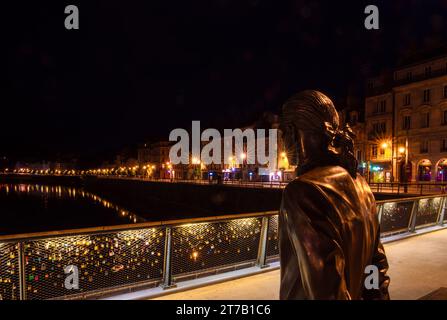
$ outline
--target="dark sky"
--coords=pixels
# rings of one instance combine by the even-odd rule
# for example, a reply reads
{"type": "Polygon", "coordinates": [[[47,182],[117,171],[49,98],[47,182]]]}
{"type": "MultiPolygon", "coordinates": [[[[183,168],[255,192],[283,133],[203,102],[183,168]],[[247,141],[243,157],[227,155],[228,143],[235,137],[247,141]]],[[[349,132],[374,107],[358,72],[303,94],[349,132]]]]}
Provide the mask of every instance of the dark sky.
{"type": "Polygon", "coordinates": [[[361,89],[367,76],[393,65],[399,58],[418,51],[446,44],[447,32],[447,0],[352,1],[218,0],[176,1],[159,0],[141,1],[73,1],[16,1],[14,5],[2,5],[2,74],[0,156],[50,158],[57,154],[75,153],[82,156],[100,154],[105,150],[117,150],[123,146],[151,139],[167,139],[170,130],[177,127],[189,128],[192,120],[201,120],[203,127],[231,128],[246,124],[256,119],[265,111],[277,111],[284,100],[296,91],[311,88],[319,89],[333,97],[339,107],[344,104],[348,88],[361,89]],[[80,13],[80,30],[65,30],[64,25],[64,7],[69,4],[78,5],[80,13]],[[380,30],[367,31],[364,26],[366,4],[376,4],[380,11],[380,30]]]}

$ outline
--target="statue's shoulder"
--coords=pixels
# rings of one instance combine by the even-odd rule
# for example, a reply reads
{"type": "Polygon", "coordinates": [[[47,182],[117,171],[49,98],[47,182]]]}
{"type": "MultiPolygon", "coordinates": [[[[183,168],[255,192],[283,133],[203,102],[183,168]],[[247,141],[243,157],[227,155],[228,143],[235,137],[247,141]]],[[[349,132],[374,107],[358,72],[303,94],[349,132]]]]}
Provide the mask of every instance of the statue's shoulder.
{"type": "Polygon", "coordinates": [[[350,176],[347,170],[340,166],[324,166],[322,167],[318,167],[303,174],[300,178],[307,181],[320,182],[318,181],[326,182],[329,180],[345,179],[350,176]]]}
{"type": "Polygon", "coordinates": [[[303,192],[303,193],[307,191],[317,189],[317,185],[313,182],[315,181],[309,177],[305,174],[300,176],[289,182],[284,191],[285,193],[294,192],[294,193],[299,192],[303,192]]]}
{"type": "Polygon", "coordinates": [[[309,171],[299,176],[289,183],[286,189],[293,190],[301,189],[302,190],[316,189],[321,190],[326,188],[331,185],[338,184],[344,184],[349,181],[353,180],[348,172],[343,168],[339,166],[326,166],[322,167],[319,167],[309,171]]]}
{"type": "MultiPolygon", "coordinates": [[[[303,175],[291,181],[286,187],[283,194],[283,206],[288,210],[292,210],[292,212],[301,212],[302,210],[298,208],[311,208],[312,215],[315,216],[319,211],[327,213],[331,208],[328,198],[324,189],[319,185],[315,183],[303,175]],[[320,210],[315,211],[316,208],[320,208],[320,210]]],[[[308,215],[310,212],[302,213],[308,215]]]]}

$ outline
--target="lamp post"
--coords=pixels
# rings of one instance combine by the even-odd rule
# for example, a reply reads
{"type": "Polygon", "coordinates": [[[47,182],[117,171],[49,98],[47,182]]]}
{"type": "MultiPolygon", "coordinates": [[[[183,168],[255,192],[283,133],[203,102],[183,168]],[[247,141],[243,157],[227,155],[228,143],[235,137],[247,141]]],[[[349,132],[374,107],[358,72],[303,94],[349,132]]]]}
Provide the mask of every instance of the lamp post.
{"type": "Polygon", "coordinates": [[[400,157],[404,156],[404,166],[402,174],[402,181],[404,185],[404,193],[408,193],[408,184],[407,186],[408,180],[408,171],[407,173],[408,167],[408,138],[407,136],[405,143],[405,147],[400,147],[399,150],[399,154],[402,156],[400,157]]]}
{"type": "MultiPolygon", "coordinates": [[[[380,158],[384,161],[387,161],[388,157],[387,156],[387,150],[390,146],[389,141],[387,140],[383,142],[380,145],[381,150],[383,150],[383,156],[380,158]]],[[[385,174],[383,182],[387,183],[387,175],[385,174]]],[[[391,157],[391,168],[392,170],[393,161],[391,157]]],[[[385,171],[383,168],[382,171],[385,171]]],[[[382,152],[381,153],[382,155],[382,152]]]]}
{"type": "Polygon", "coordinates": [[[242,161],[241,166],[241,173],[242,175],[241,180],[244,180],[244,163],[246,158],[246,154],[244,153],[245,152],[241,153],[240,157],[242,161]]]}
{"type": "Polygon", "coordinates": [[[405,146],[405,174],[404,176],[405,178],[404,193],[408,193],[408,184],[407,186],[408,180],[408,175],[407,171],[408,163],[408,136],[406,137],[405,146]]]}

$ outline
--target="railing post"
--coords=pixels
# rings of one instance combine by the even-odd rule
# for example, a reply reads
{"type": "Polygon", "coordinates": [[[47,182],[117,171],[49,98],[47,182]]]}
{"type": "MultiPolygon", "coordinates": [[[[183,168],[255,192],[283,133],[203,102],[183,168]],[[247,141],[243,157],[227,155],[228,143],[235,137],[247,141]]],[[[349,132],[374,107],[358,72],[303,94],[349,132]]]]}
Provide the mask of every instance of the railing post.
{"type": "Polygon", "coordinates": [[[257,260],[256,265],[260,268],[264,268],[269,266],[266,262],[267,239],[268,235],[269,219],[269,217],[264,217],[262,218],[261,227],[260,238],[259,242],[257,260]]]}
{"type": "Polygon", "coordinates": [[[440,206],[439,218],[438,223],[439,225],[443,225],[443,223],[445,215],[445,211],[446,197],[442,197],[441,203],[440,206]]]}
{"type": "Polygon", "coordinates": [[[26,273],[25,271],[26,263],[24,251],[24,243],[19,241],[18,246],[18,259],[19,279],[19,288],[20,300],[27,300],[26,283],[26,273]]]}
{"type": "Polygon", "coordinates": [[[409,232],[413,233],[414,232],[415,232],[416,223],[417,213],[417,209],[419,202],[419,200],[414,200],[413,203],[410,220],[410,225],[409,232]]]}
{"type": "Polygon", "coordinates": [[[382,205],[379,205],[378,210],[378,217],[379,225],[380,225],[383,212],[383,210],[384,204],[380,204],[382,205]]]}
{"type": "Polygon", "coordinates": [[[164,250],[163,273],[163,278],[161,286],[163,289],[167,289],[171,288],[176,287],[176,285],[173,281],[172,276],[171,264],[172,246],[172,228],[170,227],[166,227],[165,232],[165,246],[164,250]]]}

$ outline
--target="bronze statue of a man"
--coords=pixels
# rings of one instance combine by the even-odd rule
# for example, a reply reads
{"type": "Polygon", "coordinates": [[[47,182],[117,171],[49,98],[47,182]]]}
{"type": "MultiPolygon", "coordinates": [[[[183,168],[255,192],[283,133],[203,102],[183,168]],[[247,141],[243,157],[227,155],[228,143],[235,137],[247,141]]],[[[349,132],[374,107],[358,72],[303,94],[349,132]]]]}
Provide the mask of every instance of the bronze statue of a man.
{"type": "Polygon", "coordinates": [[[340,128],[338,114],[331,100],[325,95],[317,91],[308,90],[297,94],[287,100],[282,109],[281,128],[284,142],[290,161],[297,164],[297,178],[287,185],[283,193],[279,222],[281,276],[280,291],[280,299],[389,299],[388,289],[389,278],[386,274],[388,267],[386,256],[380,240],[379,225],[374,196],[364,178],[356,173],[357,162],[353,154],[353,134],[349,127],[340,128]],[[365,268],[370,265],[376,266],[378,271],[379,285],[371,289],[365,288],[365,268]]]}

